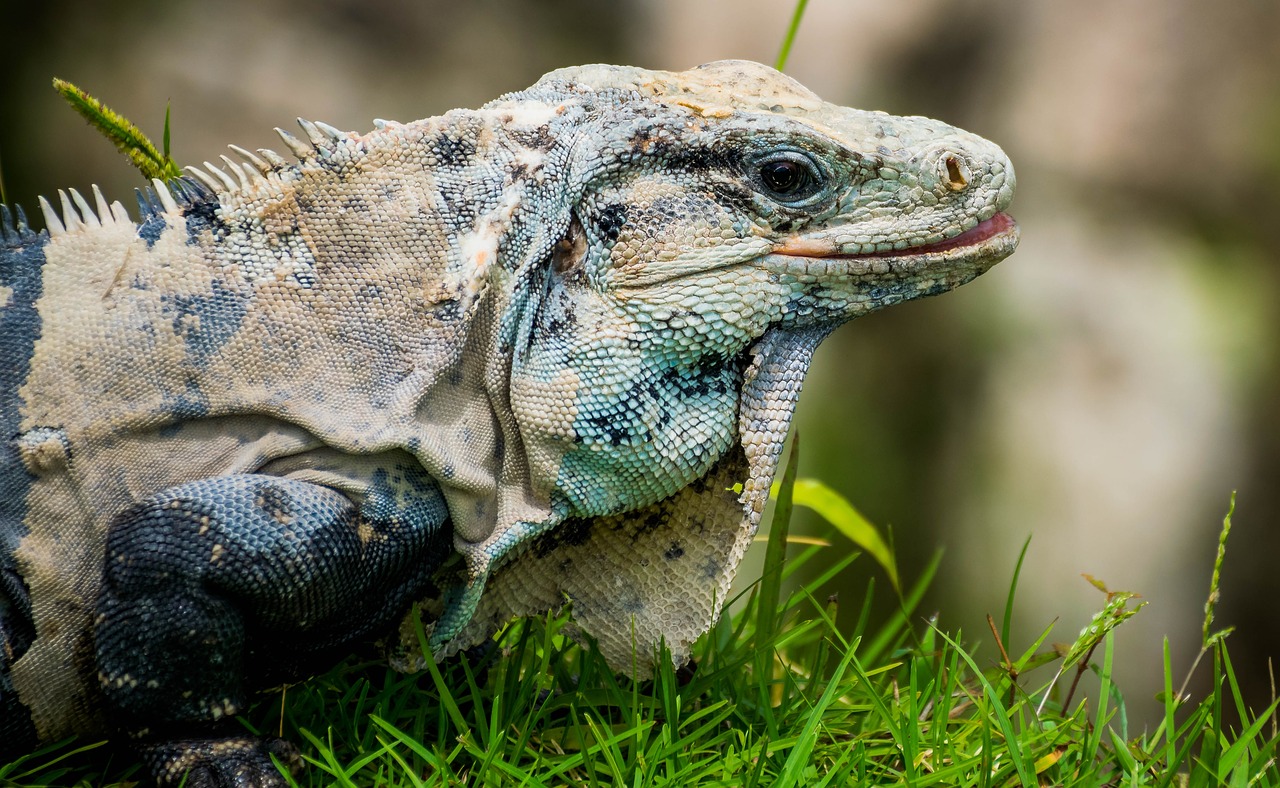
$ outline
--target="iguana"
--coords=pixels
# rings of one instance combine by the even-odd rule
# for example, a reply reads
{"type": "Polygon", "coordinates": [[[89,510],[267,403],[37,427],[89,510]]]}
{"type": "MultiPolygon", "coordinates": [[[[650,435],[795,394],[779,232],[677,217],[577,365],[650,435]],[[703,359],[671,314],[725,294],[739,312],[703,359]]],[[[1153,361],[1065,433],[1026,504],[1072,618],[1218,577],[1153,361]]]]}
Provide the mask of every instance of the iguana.
{"type": "Polygon", "coordinates": [[[378,643],[398,668],[421,664],[412,621],[426,620],[436,656],[482,640],[506,619],[566,605],[616,668],[644,670],[663,640],[678,663],[713,621],[760,517],[812,350],[839,324],[887,305],[947,291],[972,279],[1012,252],[1019,234],[1005,211],[1014,194],[1014,169],[997,145],[937,121],[835,107],[772,68],[726,60],[677,73],[598,65],[552,71],[527,90],[411,124],[379,120],[367,135],[300,120],[307,141],[279,132],[298,163],[263,149],[140,191],[138,219],[100,194],[61,193],[60,210],[40,199],[47,230],[37,233],[4,208],[0,258],[0,761],[73,733],[127,737],[160,785],[283,785],[269,754],[297,762],[288,742],[250,737],[234,720],[257,689],[293,679],[378,643]]]}

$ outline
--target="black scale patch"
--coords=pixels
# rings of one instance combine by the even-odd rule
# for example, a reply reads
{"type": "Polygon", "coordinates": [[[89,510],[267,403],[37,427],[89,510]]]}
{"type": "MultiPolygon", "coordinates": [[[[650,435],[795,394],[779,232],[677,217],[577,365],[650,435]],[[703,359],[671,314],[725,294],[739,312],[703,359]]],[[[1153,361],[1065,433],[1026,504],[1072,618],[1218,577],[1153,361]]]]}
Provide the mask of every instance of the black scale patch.
{"type": "Polygon", "coordinates": [[[36,745],[35,729],[28,710],[19,702],[9,674],[9,662],[24,655],[35,635],[28,592],[15,564],[14,551],[26,533],[26,497],[33,478],[23,464],[16,445],[21,421],[21,402],[18,391],[29,375],[31,359],[41,326],[36,304],[41,294],[44,248],[50,239],[46,233],[36,234],[29,229],[20,208],[15,221],[8,208],[0,205],[0,354],[6,361],[0,365],[0,642],[0,754],[4,759],[27,752],[36,745]]]}

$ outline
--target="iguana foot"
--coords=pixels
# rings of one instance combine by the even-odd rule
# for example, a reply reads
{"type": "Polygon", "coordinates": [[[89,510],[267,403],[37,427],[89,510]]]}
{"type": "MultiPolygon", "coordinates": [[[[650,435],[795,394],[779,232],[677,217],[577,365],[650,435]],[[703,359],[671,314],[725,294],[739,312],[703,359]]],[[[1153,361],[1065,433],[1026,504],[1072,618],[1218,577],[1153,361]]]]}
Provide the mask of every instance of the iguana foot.
{"type": "Polygon", "coordinates": [[[187,788],[283,788],[288,784],[272,759],[272,755],[291,773],[296,775],[301,768],[301,757],[296,747],[286,740],[272,737],[265,738],[241,736],[172,739],[135,744],[142,758],[160,788],[183,785],[187,788]]]}

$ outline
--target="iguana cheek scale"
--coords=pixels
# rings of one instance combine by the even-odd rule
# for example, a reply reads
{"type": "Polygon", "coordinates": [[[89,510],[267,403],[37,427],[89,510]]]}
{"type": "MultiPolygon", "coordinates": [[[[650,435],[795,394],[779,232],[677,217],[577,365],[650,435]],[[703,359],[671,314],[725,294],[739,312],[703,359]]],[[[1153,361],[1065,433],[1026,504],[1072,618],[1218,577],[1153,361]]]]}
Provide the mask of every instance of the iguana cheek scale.
{"type": "Polygon", "coordinates": [[[319,669],[349,652],[380,646],[398,668],[422,666],[414,622],[426,621],[437,657],[483,639],[509,618],[572,604],[573,616],[616,668],[647,672],[660,641],[678,663],[717,617],[738,562],[755,532],[813,348],[838,325],[864,313],[964,284],[1013,251],[1018,229],[1003,211],[1013,198],[1013,167],[995,144],[941,123],[828,105],[792,80],[757,64],[729,60],[678,73],[601,65],[562,70],[482,107],[404,124],[382,120],[363,136],[302,120],[306,142],[280,132],[298,163],[261,149],[140,192],[137,222],[119,203],[62,192],[58,209],[41,200],[47,231],[36,234],[5,208],[0,234],[0,758],[73,733],[128,735],[159,783],[282,785],[268,756],[293,757],[290,744],[245,736],[232,720],[259,688],[319,669]]]}

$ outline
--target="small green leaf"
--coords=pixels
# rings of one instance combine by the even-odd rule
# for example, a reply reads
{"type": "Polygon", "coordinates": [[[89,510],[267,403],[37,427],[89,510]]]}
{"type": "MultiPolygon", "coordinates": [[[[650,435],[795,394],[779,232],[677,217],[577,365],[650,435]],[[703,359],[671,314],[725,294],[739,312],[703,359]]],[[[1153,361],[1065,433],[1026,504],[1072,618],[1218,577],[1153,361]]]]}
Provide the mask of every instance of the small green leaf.
{"type": "Polygon", "coordinates": [[[171,161],[171,103],[166,101],[166,109],[163,136],[163,156],[166,161],[171,161]]]}
{"type": "MultiPolygon", "coordinates": [[[[811,509],[833,526],[843,535],[868,553],[884,568],[895,590],[900,590],[899,578],[894,557],[891,549],[871,522],[866,518],[841,494],[820,481],[810,478],[795,479],[793,491],[794,504],[811,509]]],[[[775,481],[770,494],[776,498],[780,487],[775,481]]]]}

